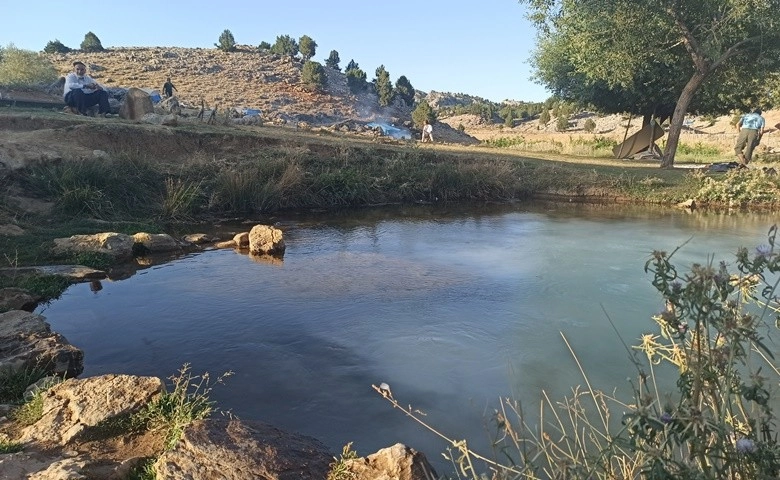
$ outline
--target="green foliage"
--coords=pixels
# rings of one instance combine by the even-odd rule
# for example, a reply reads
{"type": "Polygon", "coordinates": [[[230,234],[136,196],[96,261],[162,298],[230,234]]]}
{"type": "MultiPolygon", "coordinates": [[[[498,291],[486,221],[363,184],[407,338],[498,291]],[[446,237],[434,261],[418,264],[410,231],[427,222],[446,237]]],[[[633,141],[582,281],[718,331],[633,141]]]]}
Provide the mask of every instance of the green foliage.
{"type": "Polygon", "coordinates": [[[0,454],[7,454],[20,452],[23,450],[23,446],[21,443],[8,440],[5,436],[0,435],[0,454]]]}
{"type": "Polygon", "coordinates": [[[551,118],[550,113],[548,110],[543,110],[545,111],[542,111],[539,117],[539,123],[541,126],[545,126],[550,122],[551,118]]]}
{"type": "Polygon", "coordinates": [[[679,143],[677,150],[678,154],[685,155],[693,155],[699,157],[715,157],[721,155],[720,149],[716,146],[703,144],[702,142],[698,142],[692,145],[685,143],[679,143]]]}
{"type": "Polygon", "coordinates": [[[161,218],[168,220],[180,221],[192,219],[202,202],[202,181],[193,182],[178,178],[169,177],[165,179],[165,191],[161,203],[161,218]]]}
{"type": "Polygon", "coordinates": [[[259,51],[270,51],[272,47],[270,43],[266,41],[262,41],[259,45],[258,48],[259,51]]]}
{"type": "Polygon", "coordinates": [[[215,43],[215,47],[224,52],[234,52],[236,49],[236,44],[235,39],[232,33],[229,29],[225,29],[220,35],[217,43],[215,43]]]}
{"type": "Polygon", "coordinates": [[[46,369],[39,367],[20,369],[22,370],[6,367],[0,371],[0,402],[5,403],[19,404],[23,402],[25,390],[31,385],[48,375],[46,369]]]}
{"type": "Polygon", "coordinates": [[[562,115],[557,117],[556,124],[556,130],[560,132],[563,132],[567,130],[569,126],[569,120],[568,116],[564,115],[562,115]]]}
{"type": "Polygon", "coordinates": [[[410,82],[406,77],[402,75],[397,80],[395,86],[394,95],[403,101],[405,105],[410,106],[414,105],[415,92],[414,88],[410,82]]]}
{"type": "Polygon", "coordinates": [[[426,122],[433,124],[436,120],[436,114],[430,106],[427,101],[424,100],[420,102],[412,113],[412,119],[413,123],[416,128],[422,128],[426,122]]]}
{"type": "Polygon", "coordinates": [[[767,175],[764,171],[756,169],[743,170],[735,169],[715,177],[699,174],[695,177],[699,179],[700,187],[694,198],[700,202],[732,206],[740,206],[751,204],[777,205],[780,198],[780,180],[777,175],[767,175]]]}
{"type": "Polygon", "coordinates": [[[323,67],[320,63],[309,60],[304,63],[302,68],[301,79],[302,83],[307,89],[317,91],[323,89],[327,82],[327,78],[323,67]]]}
{"type": "Polygon", "coordinates": [[[306,35],[303,35],[299,40],[299,50],[303,58],[304,62],[309,60],[316,54],[316,50],[317,44],[313,39],[306,35]]]}
{"type": "Polygon", "coordinates": [[[157,459],[153,457],[149,457],[141,460],[138,464],[131,468],[128,474],[127,480],[156,480],[154,465],[156,463],[157,459]]]}
{"type": "MultiPolygon", "coordinates": [[[[195,377],[190,371],[189,364],[185,364],[176,375],[170,377],[172,390],[167,390],[150,403],[146,405],[133,418],[133,422],[137,427],[151,430],[160,429],[165,430],[165,447],[168,451],[178,442],[185,427],[194,421],[207,418],[213,410],[215,403],[208,398],[213,387],[208,373],[195,377]]],[[[226,372],[215,380],[214,384],[221,384],[233,372],[226,372]]]]}
{"type": "Polygon", "coordinates": [[[330,53],[328,58],[325,63],[326,66],[333,69],[337,71],[341,71],[340,66],[339,68],[340,58],[337,50],[332,50],[330,53]]]}
{"type": "MultiPolygon", "coordinates": [[[[40,296],[46,301],[59,298],[64,291],[72,284],[66,277],[58,275],[22,275],[13,279],[13,286],[23,289],[40,296]]],[[[7,280],[2,278],[0,285],[3,285],[7,280]]]]}
{"type": "Polygon", "coordinates": [[[355,474],[349,470],[346,464],[346,461],[358,458],[357,452],[351,449],[352,443],[351,441],[343,447],[339,459],[334,458],[334,461],[329,464],[329,471],[326,480],[350,480],[355,478],[355,474]]]}
{"type": "Polygon", "coordinates": [[[458,131],[462,133],[465,132],[465,126],[461,123],[459,123],[457,129],[458,131]]]}
{"type": "MultiPolygon", "coordinates": [[[[356,66],[358,64],[351,68],[348,67],[345,71],[347,79],[347,84],[349,88],[352,93],[358,93],[366,90],[367,84],[366,80],[367,76],[366,73],[356,66]]],[[[349,63],[352,65],[353,61],[349,63]]]]}
{"type": "Polygon", "coordinates": [[[60,42],[60,41],[56,39],[53,41],[49,41],[46,45],[43,50],[46,53],[67,53],[71,51],[71,49],[60,42]]]}
{"type": "Polygon", "coordinates": [[[80,49],[85,52],[100,52],[105,51],[98,37],[91,31],[86,33],[84,38],[80,45],[80,49]]]}
{"type": "Polygon", "coordinates": [[[380,106],[387,106],[392,102],[393,94],[393,87],[390,79],[389,72],[385,69],[384,65],[380,65],[376,70],[376,76],[374,80],[374,85],[379,98],[378,102],[380,106]]]}
{"type": "Polygon", "coordinates": [[[359,64],[352,59],[351,59],[347,66],[345,70],[345,72],[353,69],[357,69],[359,68],[359,64]]]}
{"type": "Polygon", "coordinates": [[[56,70],[50,61],[43,56],[35,52],[16,48],[12,43],[4,48],[0,48],[0,85],[12,87],[26,87],[46,85],[50,84],[57,78],[57,74],[56,70]]]}
{"type": "Polygon", "coordinates": [[[13,409],[10,414],[10,418],[22,426],[28,426],[33,424],[42,418],[43,414],[43,396],[44,390],[39,390],[34,394],[32,398],[21,405],[13,409]]]}
{"type": "Polygon", "coordinates": [[[282,35],[277,37],[275,42],[271,48],[271,52],[275,54],[293,56],[297,55],[299,52],[299,47],[297,41],[288,35],[282,35]]]}
{"type": "Polygon", "coordinates": [[[504,126],[510,128],[514,127],[515,115],[514,111],[510,109],[505,113],[504,120],[504,126]]]}
{"type": "Polygon", "coordinates": [[[588,118],[584,123],[583,128],[586,132],[591,133],[595,130],[596,126],[596,122],[591,118],[588,118]]]}

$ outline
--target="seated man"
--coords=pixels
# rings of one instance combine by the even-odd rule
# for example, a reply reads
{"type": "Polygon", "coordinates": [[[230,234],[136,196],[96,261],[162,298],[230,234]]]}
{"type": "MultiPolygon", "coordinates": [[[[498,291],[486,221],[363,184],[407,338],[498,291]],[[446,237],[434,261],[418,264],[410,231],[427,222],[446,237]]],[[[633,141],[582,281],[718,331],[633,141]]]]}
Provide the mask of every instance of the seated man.
{"type": "Polygon", "coordinates": [[[67,106],[76,111],[82,115],[87,115],[87,110],[94,105],[99,105],[99,114],[102,116],[109,114],[110,108],[108,100],[108,94],[103,87],[99,84],[91,77],[86,74],[86,67],[84,63],[77,61],[73,63],[74,71],[70,73],[66,76],[64,88],[64,100],[67,106]]]}

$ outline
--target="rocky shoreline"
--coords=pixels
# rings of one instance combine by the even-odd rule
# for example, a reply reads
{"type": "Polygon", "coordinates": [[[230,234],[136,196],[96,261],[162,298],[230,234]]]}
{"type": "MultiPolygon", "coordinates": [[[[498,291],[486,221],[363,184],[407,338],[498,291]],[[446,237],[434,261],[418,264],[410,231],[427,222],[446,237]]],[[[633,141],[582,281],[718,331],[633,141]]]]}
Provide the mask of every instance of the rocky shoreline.
{"type": "MultiPolygon", "coordinates": [[[[0,289],[0,345],[0,372],[15,372],[45,369],[47,376],[28,387],[26,395],[39,394],[43,404],[40,418],[28,425],[19,425],[12,414],[17,405],[0,404],[0,443],[13,443],[21,446],[20,452],[0,454],[0,477],[10,479],[124,479],[145,464],[158,479],[222,478],[227,479],[326,479],[336,464],[350,479],[381,479],[428,480],[438,478],[424,455],[402,444],[396,444],[365,457],[339,458],[316,438],[284,431],[262,422],[227,416],[197,420],[183,427],[179,440],[170,448],[165,448],[160,431],[124,431],[110,427],[133,415],[168,390],[163,379],[118,373],[82,378],[84,353],[52,329],[44,317],[33,312],[39,300],[22,289],[0,289]]],[[[154,235],[139,233],[132,236],[113,233],[75,236],[55,241],[55,248],[71,251],[107,253],[118,262],[134,258],[134,253],[155,254],[175,252],[185,248],[234,248],[253,255],[279,255],[285,248],[281,232],[273,227],[259,225],[224,242],[199,233],[178,240],[164,234],[154,235]]],[[[105,272],[81,266],[57,266],[53,267],[27,267],[30,271],[64,276],[73,282],[98,281],[106,276],[105,272]]]]}

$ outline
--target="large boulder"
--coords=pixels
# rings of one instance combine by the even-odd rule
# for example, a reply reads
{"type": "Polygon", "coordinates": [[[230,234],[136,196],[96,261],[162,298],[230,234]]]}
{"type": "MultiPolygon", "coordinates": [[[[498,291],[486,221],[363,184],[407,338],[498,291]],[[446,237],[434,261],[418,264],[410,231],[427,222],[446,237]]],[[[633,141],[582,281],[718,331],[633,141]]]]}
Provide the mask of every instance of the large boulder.
{"type": "Polygon", "coordinates": [[[314,479],[321,480],[326,478],[332,456],[324,445],[316,439],[298,434],[285,432],[267,424],[227,418],[216,418],[196,422],[185,428],[182,438],[173,449],[162,454],[154,466],[156,477],[171,480],[180,480],[216,478],[223,480],[303,480],[314,479]]]}
{"type": "Polygon", "coordinates": [[[108,255],[117,261],[127,260],[132,258],[135,240],[132,236],[125,234],[110,232],[105,232],[91,235],[76,235],[66,238],[58,238],[54,240],[54,247],[53,249],[55,253],[78,253],[91,252],[100,253],[108,255]]]}
{"type": "Polygon", "coordinates": [[[23,370],[42,369],[48,373],[61,376],[74,377],[82,373],[83,369],[83,352],[69,343],[62,335],[52,332],[50,326],[42,316],[25,311],[14,310],[0,314],[0,372],[9,369],[15,371],[23,370]]]}
{"type": "Polygon", "coordinates": [[[282,255],[286,248],[285,242],[283,238],[283,232],[275,227],[266,225],[256,225],[249,231],[249,248],[250,254],[257,255],[282,255]]]}
{"type": "Polygon", "coordinates": [[[12,287],[0,289],[0,311],[5,310],[18,310],[33,311],[37,305],[42,299],[41,295],[33,294],[24,289],[12,287]]]}
{"type": "Polygon", "coordinates": [[[399,443],[390,447],[382,449],[364,458],[346,460],[345,465],[351,473],[354,480],[376,480],[380,479],[405,480],[427,480],[439,478],[423,453],[417,451],[399,443]]]}
{"type": "Polygon", "coordinates": [[[43,416],[34,424],[28,427],[22,432],[21,441],[25,442],[40,441],[58,445],[65,445],[89,427],[93,427],[110,418],[136,411],[162,392],[164,387],[163,382],[159,378],[112,374],[82,379],[70,379],[47,390],[43,397],[43,416]]]}
{"type": "Polygon", "coordinates": [[[148,93],[138,88],[132,88],[128,89],[123,102],[119,110],[119,116],[124,119],[135,121],[139,121],[143,119],[144,115],[155,112],[152,100],[148,93]]]}

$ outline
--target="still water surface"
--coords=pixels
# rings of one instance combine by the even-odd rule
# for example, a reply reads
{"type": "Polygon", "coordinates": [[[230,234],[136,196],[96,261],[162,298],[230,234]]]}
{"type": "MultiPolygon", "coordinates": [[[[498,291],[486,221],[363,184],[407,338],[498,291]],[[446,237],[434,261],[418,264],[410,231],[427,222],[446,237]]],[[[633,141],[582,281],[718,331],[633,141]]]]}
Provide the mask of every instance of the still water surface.
{"type": "Polygon", "coordinates": [[[467,210],[414,208],[282,221],[287,247],[283,263],[259,262],[230,250],[206,251],[143,270],[126,280],[103,282],[103,289],[93,293],[87,284],[74,285],[59,300],[39,309],[56,330],[85,352],[85,376],[119,372],[167,378],[187,362],[195,373],[235,371],[235,375],[213,390],[212,398],[239,417],[258,420],[321,439],[335,454],[349,441],[361,456],[400,441],[426,453],[440,470],[448,471],[439,454],[447,445],[388,404],[370,386],[387,381],[399,402],[425,411],[427,421],[452,438],[468,438],[471,445],[484,446],[488,414],[502,396],[515,396],[536,412],[542,389],[558,400],[582,380],[560,334],[568,338],[595,386],[628,394],[627,377],[634,374],[607,314],[630,345],[642,332],[655,331],[651,317],[663,305],[642,268],[654,249],[669,251],[688,242],[676,256],[679,267],[709,259],[733,261],[737,247],[765,244],[767,230],[778,218],[770,214],[727,214],[573,205],[522,206],[467,210]]]}

